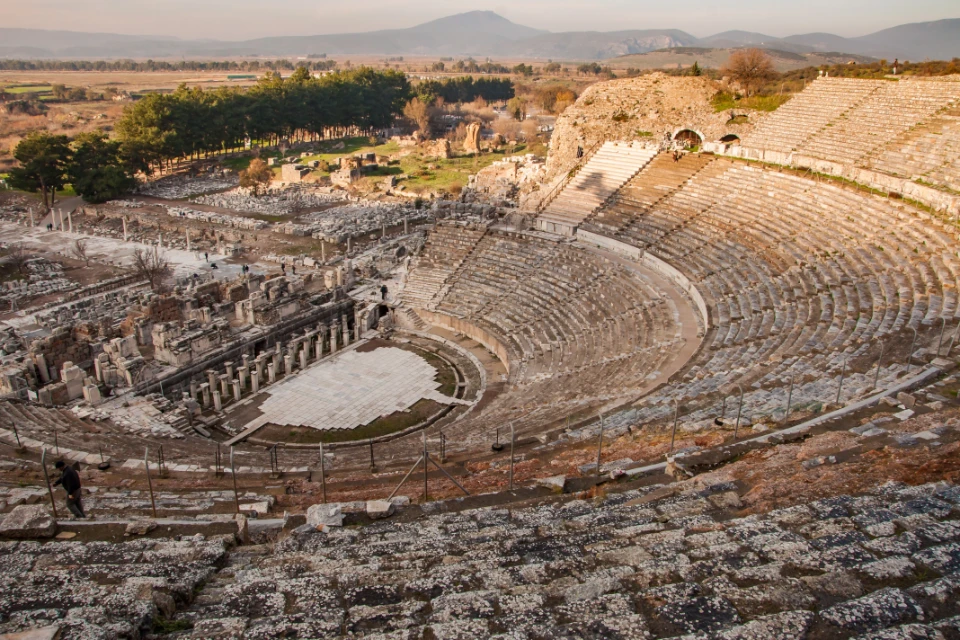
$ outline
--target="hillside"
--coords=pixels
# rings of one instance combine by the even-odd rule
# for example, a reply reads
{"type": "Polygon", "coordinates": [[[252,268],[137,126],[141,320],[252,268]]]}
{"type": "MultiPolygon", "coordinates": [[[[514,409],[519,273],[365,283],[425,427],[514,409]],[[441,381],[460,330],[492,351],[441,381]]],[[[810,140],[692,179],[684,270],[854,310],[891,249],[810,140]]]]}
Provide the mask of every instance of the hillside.
{"type": "Polygon", "coordinates": [[[846,38],[826,33],[803,34],[780,38],[747,31],[728,31],[700,39],[683,31],[671,29],[551,33],[511,22],[492,11],[475,11],[439,19],[409,28],[359,33],[269,37],[243,41],[184,40],[168,37],[0,28],[0,56],[46,58],[155,58],[176,57],[297,56],[324,53],[332,55],[394,55],[461,56],[568,60],[601,60],[680,47],[719,49],[756,46],[787,53],[841,52],[845,54],[915,60],[960,57],[960,18],[902,25],[857,38],[846,38]]]}
{"type": "MultiPolygon", "coordinates": [[[[692,66],[695,61],[703,68],[720,68],[725,65],[734,49],[725,48],[681,47],[654,51],[646,53],[621,56],[608,61],[611,67],[617,69],[635,68],[640,69],[649,69],[686,68],[692,66]]],[[[867,57],[857,55],[834,53],[796,53],[778,50],[768,50],[778,71],[782,72],[812,66],[842,64],[852,61],[862,63],[872,61],[867,57]]]]}

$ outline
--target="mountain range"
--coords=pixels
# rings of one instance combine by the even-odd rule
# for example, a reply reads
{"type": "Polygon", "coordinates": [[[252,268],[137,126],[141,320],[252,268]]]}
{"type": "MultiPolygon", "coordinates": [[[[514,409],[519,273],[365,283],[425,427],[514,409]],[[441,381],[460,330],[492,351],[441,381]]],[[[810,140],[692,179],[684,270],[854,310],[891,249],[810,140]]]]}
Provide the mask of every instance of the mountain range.
{"type": "Polygon", "coordinates": [[[960,18],[901,25],[860,37],[847,38],[827,33],[810,33],[781,38],[744,31],[729,31],[701,39],[680,30],[632,30],[612,32],[576,32],[554,33],[518,25],[491,11],[475,11],[439,19],[410,28],[346,34],[269,37],[242,41],[186,40],[170,37],[0,28],[0,58],[51,58],[68,59],[275,56],[301,56],[326,53],[332,56],[353,55],[469,56],[482,57],[569,60],[599,60],[675,47],[731,48],[754,46],[796,53],[835,52],[880,58],[913,60],[948,59],[960,56],[960,18]]]}

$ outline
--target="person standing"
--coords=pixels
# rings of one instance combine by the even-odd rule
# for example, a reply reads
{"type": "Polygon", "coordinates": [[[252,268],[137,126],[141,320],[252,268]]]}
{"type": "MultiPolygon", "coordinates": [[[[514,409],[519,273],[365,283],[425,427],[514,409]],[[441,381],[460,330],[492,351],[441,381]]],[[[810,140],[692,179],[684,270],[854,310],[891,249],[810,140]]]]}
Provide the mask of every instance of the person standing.
{"type": "Polygon", "coordinates": [[[81,494],[81,483],[78,472],[71,466],[67,465],[61,460],[56,462],[55,467],[61,474],[60,478],[54,483],[54,486],[62,485],[67,494],[66,503],[68,510],[75,516],[82,519],[86,518],[82,505],[81,494]]]}

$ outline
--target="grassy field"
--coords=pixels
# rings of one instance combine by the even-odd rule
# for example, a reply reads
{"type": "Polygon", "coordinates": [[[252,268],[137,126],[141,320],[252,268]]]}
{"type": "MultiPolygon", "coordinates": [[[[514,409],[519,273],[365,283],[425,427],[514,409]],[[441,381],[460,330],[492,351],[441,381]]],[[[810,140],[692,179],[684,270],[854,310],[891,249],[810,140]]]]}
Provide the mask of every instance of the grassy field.
{"type": "Polygon", "coordinates": [[[12,86],[2,87],[6,93],[17,95],[22,94],[40,94],[51,93],[53,89],[51,85],[22,85],[18,86],[12,86]]]}
{"type": "Polygon", "coordinates": [[[735,95],[727,92],[720,92],[714,97],[713,102],[714,110],[718,113],[736,108],[757,110],[762,111],[774,111],[788,101],[792,96],[792,94],[744,97],[738,99],[735,95]]]}
{"type": "MultiPolygon", "coordinates": [[[[434,191],[455,191],[467,185],[469,176],[507,156],[528,153],[546,154],[546,147],[540,144],[529,147],[520,143],[516,147],[475,156],[459,156],[448,159],[439,159],[426,157],[419,153],[414,153],[380,166],[359,181],[363,189],[371,191],[376,183],[389,176],[399,176],[398,184],[415,193],[434,191]]],[[[372,146],[368,138],[358,137],[344,140],[344,149],[332,149],[337,142],[329,142],[322,145],[325,149],[320,152],[303,158],[302,162],[318,161],[333,163],[339,158],[371,153],[381,156],[389,156],[400,152],[400,146],[395,142],[372,146]]],[[[235,171],[247,169],[252,158],[248,157],[224,159],[223,165],[235,171]]],[[[316,170],[310,176],[317,178],[329,177],[329,172],[316,170]]],[[[280,158],[279,152],[262,153],[263,158],[280,158]]],[[[279,178],[280,167],[273,167],[274,174],[279,178]]]]}

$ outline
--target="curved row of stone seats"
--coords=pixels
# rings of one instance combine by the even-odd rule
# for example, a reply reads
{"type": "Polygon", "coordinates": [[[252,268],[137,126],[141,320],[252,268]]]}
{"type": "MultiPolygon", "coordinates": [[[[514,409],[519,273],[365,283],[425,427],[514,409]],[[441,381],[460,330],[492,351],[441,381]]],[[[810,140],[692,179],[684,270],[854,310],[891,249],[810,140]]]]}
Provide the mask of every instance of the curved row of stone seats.
{"type": "Polygon", "coordinates": [[[408,303],[423,307],[429,305],[442,289],[448,277],[454,273],[460,264],[470,253],[485,233],[485,229],[446,221],[437,224],[433,232],[429,235],[421,253],[411,264],[411,274],[407,281],[402,297],[408,303]]]}
{"type": "Polygon", "coordinates": [[[673,155],[664,153],[657,156],[615,196],[617,202],[628,202],[630,209],[629,213],[621,215],[615,204],[601,209],[582,224],[581,228],[589,231],[606,232],[615,232],[633,219],[638,211],[648,211],[710,164],[714,158],[706,155],[692,153],[683,155],[676,161],[673,155]]]}
{"type": "Polygon", "coordinates": [[[654,287],[622,269],[576,249],[531,237],[490,233],[452,281],[450,291],[437,306],[438,310],[463,318],[500,337],[512,352],[512,379],[519,383],[577,371],[626,356],[632,356],[637,349],[656,344],[663,338],[663,327],[670,325],[676,312],[654,287]]]}
{"type": "Polygon", "coordinates": [[[331,529],[321,534],[306,525],[268,551],[233,560],[200,591],[194,604],[174,618],[193,629],[170,634],[171,638],[452,638],[536,639],[564,638],[725,640],[827,638],[953,638],[960,632],[960,533],[958,488],[943,483],[913,487],[888,482],[869,495],[830,497],[769,512],[730,519],[740,502],[732,482],[683,487],[655,486],[607,496],[600,506],[581,500],[517,509],[487,509],[431,516],[409,523],[386,521],[361,528],[331,529]]]}
{"type": "MultiPolygon", "coordinates": [[[[841,356],[863,351],[870,340],[956,316],[957,264],[955,246],[938,221],[902,203],[852,191],[832,183],[820,183],[797,176],[718,159],[692,180],[651,209],[638,207],[636,216],[616,237],[660,257],[690,276],[708,301],[715,330],[708,340],[710,348],[693,363],[691,377],[715,377],[717,388],[739,371],[750,371],[757,363],[773,363],[779,375],[788,375],[794,356],[808,356],[828,368],[841,356]]],[[[630,218],[631,204],[624,198],[614,205],[621,217],[630,218]]]]}
{"type": "Polygon", "coordinates": [[[657,155],[657,150],[635,144],[607,142],[594,154],[542,213],[538,219],[540,227],[549,231],[554,229],[544,227],[547,223],[574,227],[594,212],[657,155]]]}
{"type": "Polygon", "coordinates": [[[889,142],[884,149],[864,161],[864,167],[898,176],[943,186],[960,193],[960,108],[950,108],[913,128],[903,135],[889,142]]]}
{"type": "Polygon", "coordinates": [[[960,100],[960,81],[919,80],[904,79],[898,82],[889,82],[825,127],[818,131],[797,149],[798,153],[847,165],[856,165],[891,139],[900,135],[960,100]]]}
{"type": "Polygon", "coordinates": [[[223,540],[190,539],[183,541],[144,539],[117,544],[106,543],[8,541],[0,543],[0,634],[11,634],[46,628],[50,635],[29,637],[55,637],[64,640],[105,640],[113,638],[139,638],[152,633],[155,619],[172,613],[192,600],[195,592],[214,572],[227,553],[223,540]]]}
{"type": "Polygon", "coordinates": [[[808,85],[804,90],[759,123],[753,131],[744,139],[743,144],[755,148],[791,153],[801,146],[807,139],[839,117],[848,112],[887,84],[884,80],[867,80],[836,78],[818,78],[808,85]]]}

